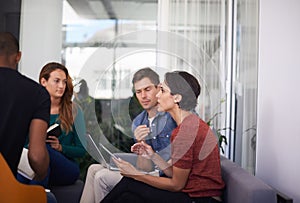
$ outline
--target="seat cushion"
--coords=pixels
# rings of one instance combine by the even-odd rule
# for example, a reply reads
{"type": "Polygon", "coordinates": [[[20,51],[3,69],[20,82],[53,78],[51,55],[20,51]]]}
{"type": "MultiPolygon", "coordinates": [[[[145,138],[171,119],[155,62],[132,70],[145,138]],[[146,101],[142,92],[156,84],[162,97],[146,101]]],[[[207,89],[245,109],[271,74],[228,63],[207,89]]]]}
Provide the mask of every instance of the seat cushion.
{"type": "Polygon", "coordinates": [[[225,183],[224,199],[224,203],[271,203],[276,202],[276,193],[274,189],[265,183],[260,179],[258,177],[254,176],[233,162],[224,157],[221,157],[221,162],[222,176],[225,183]]]}
{"type": "Polygon", "coordinates": [[[54,186],[50,188],[52,193],[54,194],[56,198],[58,203],[79,203],[81,196],[83,190],[84,184],[82,180],[77,180],[74,184],[70,185],[62,186],[54,186]]]}

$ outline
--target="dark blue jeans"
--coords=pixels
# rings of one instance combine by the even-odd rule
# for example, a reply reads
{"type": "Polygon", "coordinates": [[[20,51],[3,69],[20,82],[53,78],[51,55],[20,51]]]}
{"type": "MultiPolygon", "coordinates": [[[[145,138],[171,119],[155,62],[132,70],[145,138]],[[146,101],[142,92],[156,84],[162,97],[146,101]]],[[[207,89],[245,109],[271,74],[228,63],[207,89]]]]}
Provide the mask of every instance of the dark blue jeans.
{"type": "Polygon", "coordinates": [[[49,152],[50,162],[47,176],[44,180],[40,181],[29,180],[20,174],[17,174],[17,178],[19,182],[27,184],[41,185],[45,187],[46,188],[53,186],[60,185],[68,185],[72,184],[78,179],[80,174],[80,170],[78,164],[64,156],[63,154],[57,151],[47,144],[48,154],[49,152]]]}

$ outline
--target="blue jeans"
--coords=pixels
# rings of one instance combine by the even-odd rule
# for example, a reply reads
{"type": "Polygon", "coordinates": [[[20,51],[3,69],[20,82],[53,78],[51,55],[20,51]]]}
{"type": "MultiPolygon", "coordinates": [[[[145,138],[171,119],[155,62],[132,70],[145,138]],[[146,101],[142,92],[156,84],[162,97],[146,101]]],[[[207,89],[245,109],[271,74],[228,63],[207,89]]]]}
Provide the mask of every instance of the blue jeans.
{"type": "Polygon", "coordinates": [[[51,186],[63,185],[67,185],[74,184],[77,179],[78,179],[80,174],[80,170],[78,164],[74,161],[71,160],[66,157],[61,153],[55,150],[49,145],[47,145],[48,150],[50,158],[50,168],[49,183],[47,183],[51,186]]]}
{"type": "Polygon", "coordinates": [[[41,181],[38,181],[30,180],[18,173],[17,176],[18,181],[22,183],[27,184],[41,185],[48,189],[49,186],[64,185],[68,185],[72,184],[78,179],[80,174],[80,170],[78,164],[65,157],[63,154],[57,151],[47,144],[47,147],[50,159],[49,170],[48,168],[48,173],[45,179],[41,181]]]}

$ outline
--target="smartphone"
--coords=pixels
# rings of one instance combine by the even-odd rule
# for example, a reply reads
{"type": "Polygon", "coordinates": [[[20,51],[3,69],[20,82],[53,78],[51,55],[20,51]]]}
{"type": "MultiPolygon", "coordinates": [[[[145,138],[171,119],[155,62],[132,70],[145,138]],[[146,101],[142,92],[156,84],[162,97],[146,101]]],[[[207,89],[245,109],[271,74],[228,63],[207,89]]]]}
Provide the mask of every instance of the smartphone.
{"type": "Polygon", "coordinates": [[[48,140],[50,135],[52,136],[56,136],[57,138],[61,135],[62,131],[59,125],[59,124],[56,123],[54,124],[48,128],[47,133],[47,138],[48,140]]]}
{"type": "Polygon", "coordinates": [[[107,149],[102,143],[98,143],[100,144],[100,148],[101,147],[109,154],[111,154],[109,155],[116,159],[119,159],[119,157],[118,157],[107,149]]]}

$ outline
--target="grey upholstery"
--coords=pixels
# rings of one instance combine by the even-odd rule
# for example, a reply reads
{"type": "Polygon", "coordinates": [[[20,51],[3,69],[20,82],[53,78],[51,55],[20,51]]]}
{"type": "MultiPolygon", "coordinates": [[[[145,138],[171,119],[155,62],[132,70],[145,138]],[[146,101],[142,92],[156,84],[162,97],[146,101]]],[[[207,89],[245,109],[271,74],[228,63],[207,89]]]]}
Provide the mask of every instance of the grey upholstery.
{"type": "Polygon", "coordinates": [[[276,191],[271,187],[265,183],[259,178],[252,175],[242,168],[235,163],[222,156],[221,157],[221,161],[222,177],[225,182],[226,186],[224,193],[223,202],[226,203],[276,203],[276,191]]]}
{"type": "MultiPolygon", "coordinates": [[[[276,203],[276,191],[271,187],[265,183],[260,179],[252,175],[235,163],[226,158],[221,155],[221,161],[222,177],[225,182],[226,186],[224,192],[223,199],[223,203],[276,203]]],[[[132,153],[115,153],[115,155],[135,165],[137,156],[132,153]]],[[[113,162],[111,159],[110,161],[111,165],[113,162]]]]}
{"type": "Polygon", "coordinates": [[[79,203],[81,196],[83,190],[84,184],[82,180],[77,180],[73,185],[59,186],[54,186],[51,188],[50,189],[53,194],[54,194],[56,198],[58,203],[79,203]]]}

